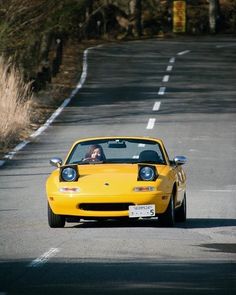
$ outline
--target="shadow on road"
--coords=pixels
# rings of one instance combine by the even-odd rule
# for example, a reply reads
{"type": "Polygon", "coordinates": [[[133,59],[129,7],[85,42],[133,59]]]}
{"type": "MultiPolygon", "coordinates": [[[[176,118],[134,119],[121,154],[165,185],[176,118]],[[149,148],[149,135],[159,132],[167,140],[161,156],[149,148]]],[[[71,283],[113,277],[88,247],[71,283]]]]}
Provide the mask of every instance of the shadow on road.
{"type": "Polygon", "coordinates": [[[183,223],[179,224],[179,227],[188,228],[206,228],[223,227],[232,226],[236,226],[236,219],[232,219],[216,218],[191,218],[187,219],[186,223],[183,223]]]}
{"type": "Polygon", "coordinates": [[[236,285],[234,280],[236,264],[228,262],[192,262],[188,261],[182,262],[174,261],[150,261],[146,262],[129,260],[127,261],[106,261],[97,259],[91,260],[71,258],[70,260],[64,261],[48,262],[40,267],[27,267],[30,261],[5,261],[0,263],[0,271],[1,275],[0,282],[2,294],[17,295],[60,294],[80,295],[113,294],[139,295],[154,294],[207,294],[205,295],[214,294],[235,294],[236,285]]]}
{"type": "MultiPolygon", "coordinates": [[[[149,219],[135,220],[126,219],[122,220],[112,220],[90,221],[82,221],[82,223],[70,225],[70,223],[67,223],[67,227],[72,228],[108,228],[115,227],[113,228],[126,227],[162,227],[157,219],[149,219]]],[[[176,227],[179,228],[193,229],[196,228],[204,228],[225,227],[236,226],[236,219],[211,218],[190,218],[184,223],[176,223],[176,227]]],[[[74,222],[73,218],[70,222],[74,222]]]]}

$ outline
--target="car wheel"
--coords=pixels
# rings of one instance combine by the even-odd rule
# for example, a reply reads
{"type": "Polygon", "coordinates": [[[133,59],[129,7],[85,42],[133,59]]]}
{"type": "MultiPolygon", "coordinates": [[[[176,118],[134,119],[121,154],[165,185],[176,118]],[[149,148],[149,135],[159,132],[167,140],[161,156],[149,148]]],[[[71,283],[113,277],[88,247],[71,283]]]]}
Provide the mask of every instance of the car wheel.
{"type": "Polygon", "coordinates": [[[48,205],[48,223],[51,228],[63,228],[65,225],[65,217],[60,215],[54,214],[50,207],[49,203],[48,205]]]}
{"type": "Polygon", "coordinates": [[[185,194],[181,205],[180,207],[176,209],[176,215],[175,213],[176,221],[177,222],[185,222],[186,220],[186,214],[187,216],[186,211],[187,211],[186,208],[186,194],[185,194]]]}
{"type": "Polygon", "coordinates": [[[170,199],[170,201],[168,206],[166,212],[162,214],[159,216],[159,220],[162,226],[169,227],[173,227],[175,224],[175,214],[174,201],[173,194],[170,199]]]}

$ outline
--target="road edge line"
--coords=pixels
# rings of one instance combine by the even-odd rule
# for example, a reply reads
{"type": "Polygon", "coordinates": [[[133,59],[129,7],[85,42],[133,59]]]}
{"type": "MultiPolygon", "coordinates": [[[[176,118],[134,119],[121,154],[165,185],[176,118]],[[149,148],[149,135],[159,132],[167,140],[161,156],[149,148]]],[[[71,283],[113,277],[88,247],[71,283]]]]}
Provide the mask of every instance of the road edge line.
{"type": "Polygon", "coordinates": [[[88,48],[84,50],[83,55],[83,62],[82,71],[79,82],[78,82],[76,86],[71,93],[68,98],[66,98],[63,102],[52,114],[46,121],[46,122],[30,135],[28,141],[27,139],[22,141],[18,144],[9,152],[5,155],[4,154],[3,160],[0,160],[0,167],[4,165],[5,164],[7,160],[11,160],[15,155],[27,145],[31,142],[29,139],[33,139],[37,137],[43,133],[52,123],[62,111],[70,102],[79,91],[82,87],[86,79],[87,75],[88,64],[87,63],[87,57],[89,50],[96,48],[100,48],[103,44],[99,44],[99,45],[91,47],[88,48]]]}

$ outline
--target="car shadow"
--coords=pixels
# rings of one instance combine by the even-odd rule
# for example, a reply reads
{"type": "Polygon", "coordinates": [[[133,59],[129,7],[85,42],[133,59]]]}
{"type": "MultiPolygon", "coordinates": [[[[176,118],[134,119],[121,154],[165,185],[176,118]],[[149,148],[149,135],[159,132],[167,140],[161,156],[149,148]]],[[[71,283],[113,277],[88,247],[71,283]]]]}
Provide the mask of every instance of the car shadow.
{"type": "MultiPolygon", "coordinates": [[[[74,224],[67,223],[67,228],[110,228],[131,227],[138,227],[136,228],[145,227],[163,227],[157,219],[146,219],[132,220],[128,219],[122,220],[116,220],[110,219],[108,220],[102,220],[98,221],[94,220],[82,220],[80,223],[74,224]]],[[[195,228],[206,228],[225,227],[229,227],[236,226],[236,219],[213,218],[189,218],[186,222],[176,223],[175,227],[178,228],[194,229],[195,228]]]]}
{"type": "Polygon", "coordinates": [[[236,226],[236,219],[220,218],[189,218],[185,223],[181,223],[177,224],[177,227],[186,228],[190,228],[188,229],[195,228],[208,228],[223,227],[227,227],[236,226]]]}

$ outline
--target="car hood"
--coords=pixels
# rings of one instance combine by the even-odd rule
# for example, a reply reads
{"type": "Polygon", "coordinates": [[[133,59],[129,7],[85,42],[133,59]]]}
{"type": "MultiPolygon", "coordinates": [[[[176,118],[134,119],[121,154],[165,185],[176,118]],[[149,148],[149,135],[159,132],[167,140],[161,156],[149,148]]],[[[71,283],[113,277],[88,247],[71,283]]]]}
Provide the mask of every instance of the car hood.
{"type": "MultiPolygon", "coordinates": [[[[70,188],[75,186],[80,188],[80,192],[86,195],[97,194],[105,195],[112,194],[122,194],[133,191],[134,187],[138,185],[142,186],[147,185],[152,185],[156,186],[157,182],[161,182],[161,176],[163,172],[166,168],[166,166],[160,165],[156,165],[158,173],[160,177],[154,182],[137,181],[138,177],[138,164],[104,164],[94,165],[78,165],[79,178],[77,182],[66,183],[70,188]]],[[[58,186],[65,186],[65,182],[60,182],[58,186]]]]}

